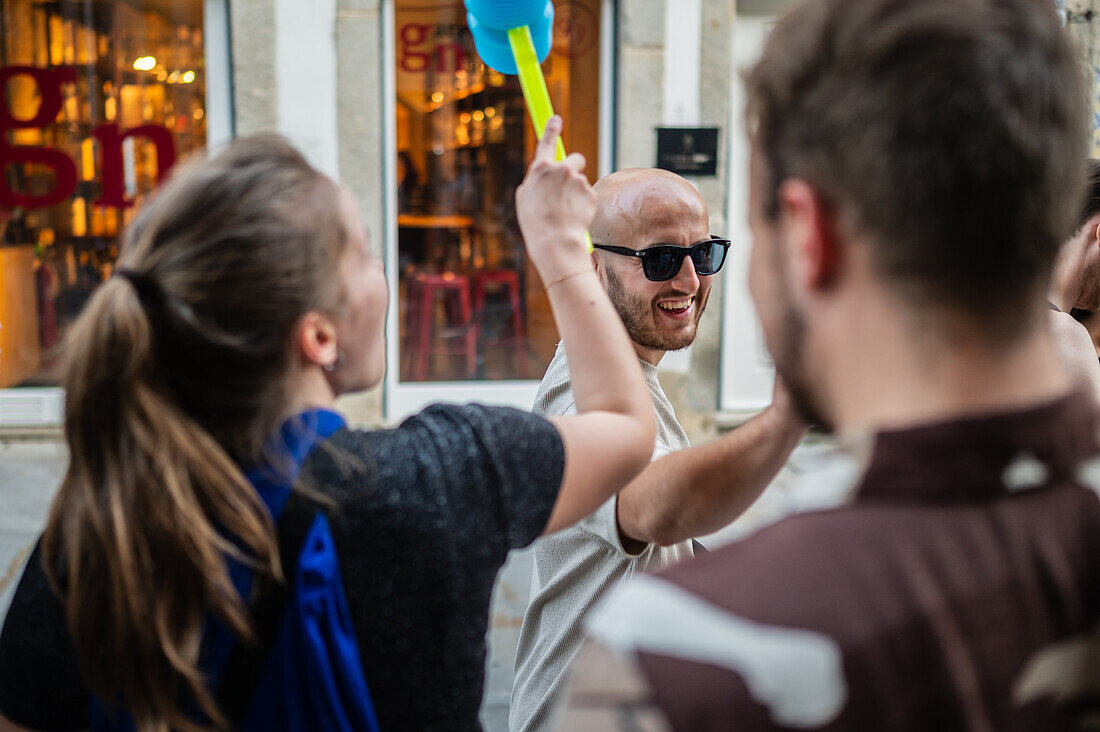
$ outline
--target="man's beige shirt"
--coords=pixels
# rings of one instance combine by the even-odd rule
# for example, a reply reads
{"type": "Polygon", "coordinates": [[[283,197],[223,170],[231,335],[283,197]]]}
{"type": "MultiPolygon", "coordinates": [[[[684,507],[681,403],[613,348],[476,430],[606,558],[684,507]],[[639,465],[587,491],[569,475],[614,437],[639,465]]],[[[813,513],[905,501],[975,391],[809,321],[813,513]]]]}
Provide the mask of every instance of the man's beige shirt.
{"type": "MultiPolygon", "coordinates": [[[[612,498],[579,524],[538,540],[534,546],[534,571],[531,600],[526,611],[518,644],[509,721],[512,732],[550,729],[555,706],[572,661],[584,638],[584,619],[598,601],[637,571],[654,571],[693,555],[690,540],[668,547],[649,545],[639,554],[628,554],[621,544],[616,518],[616,499],[612,498]]],[[[577,413],[564,347],[560,344],[539,387],[533,411],[544,416],[563,416],[577,413]]],[[[657,379],[658,368],[640,360],[656,414],[656,440],[653,459],[689,446],[688,439],[657,379]]]]}

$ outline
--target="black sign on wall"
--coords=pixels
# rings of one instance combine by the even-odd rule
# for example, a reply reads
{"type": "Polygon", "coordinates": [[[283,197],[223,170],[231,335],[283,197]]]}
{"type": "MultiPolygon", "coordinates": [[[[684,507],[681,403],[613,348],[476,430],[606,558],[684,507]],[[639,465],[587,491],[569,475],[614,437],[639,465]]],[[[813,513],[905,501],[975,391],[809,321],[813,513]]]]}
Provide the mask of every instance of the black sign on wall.
{"type": "Polygon", "coordinates": [[[718,140],[719,127],[699,128],[677,128],[657,128],[657,167],[685,176],[715,176],[717,172],[718,140]]]}

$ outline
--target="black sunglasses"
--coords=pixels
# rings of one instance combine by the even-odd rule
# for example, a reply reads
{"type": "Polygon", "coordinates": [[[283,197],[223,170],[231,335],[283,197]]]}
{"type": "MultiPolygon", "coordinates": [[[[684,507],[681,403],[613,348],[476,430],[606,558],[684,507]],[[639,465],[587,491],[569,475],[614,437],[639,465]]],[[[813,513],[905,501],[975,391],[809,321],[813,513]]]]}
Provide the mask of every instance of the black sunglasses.
{"type": "Polygon", "coordinates": [[[690,255],[696,273],[703,276],[715,274],[722,268],[731,240],[715,237],[686,247],[671,245],[657,245],[639,250],[623,247],[599,244],[593,244],[594,248],[622,255],[638,257],[641,261],[644,275],[649,281],[662,282],[674,278],[680,270],[684,258],[690,255]]]}

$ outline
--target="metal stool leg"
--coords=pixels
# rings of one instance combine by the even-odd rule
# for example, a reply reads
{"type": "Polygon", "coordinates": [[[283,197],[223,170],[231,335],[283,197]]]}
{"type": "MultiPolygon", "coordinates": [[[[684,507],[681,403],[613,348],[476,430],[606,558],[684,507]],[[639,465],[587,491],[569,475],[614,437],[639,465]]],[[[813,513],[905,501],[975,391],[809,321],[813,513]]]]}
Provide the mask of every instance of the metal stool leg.
{"type": "Polygon", "coordinates": [[[462,316],[462,323],[467,328],[464,336],[465,342],[467,378],[472,379],[476,377],[477,369],[477,353],[478,343],[477,339],[478,333],[472,322],[472,316],[469,290],[464,287],[458,291],[460,308],[462,316]]]}
{"type": "Polygon", "coordinates": [[[430,341],[434,323],[434,312],[435,292],[434,288],[425,284],[420,287],[420,301],[418,317],[418,351],[416,355],[416,380],[421,381],[427,380],[428,364],[430,353],[430,341]]]}

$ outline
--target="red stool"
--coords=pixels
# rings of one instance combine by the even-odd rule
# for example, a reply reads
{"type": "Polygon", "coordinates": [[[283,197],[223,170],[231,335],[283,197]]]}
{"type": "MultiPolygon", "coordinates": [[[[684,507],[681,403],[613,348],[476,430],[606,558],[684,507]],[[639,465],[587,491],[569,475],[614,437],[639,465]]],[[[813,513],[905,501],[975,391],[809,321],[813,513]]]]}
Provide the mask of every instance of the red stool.
{"type": "Polygon", "coordinates": [[[433,337],[439,340],[461,338],[457,348],[448,344],[447,353],[457,351],[465,357],[467,379],[475,378],[477,369],[477,333],[471,322],[472,314],[469,293],[469,280],[465,276],[451,273],[433,274],[419,272],[411,276],[409,284],[408,341],[416,350],[413,359],[413,372],[415,380],[423,381],[427,380],[429,357],[432,351],[433,337]],[[435,314],[437,298],[441,293],[444,297],[445,319],[444,328],[437,332],[435,326],[435,314]]]}
{"type": "MultiPolygon", "coordinates": [[[[522,379],[528,377],[527,360],[525,356],[520,289],[518,274],[515,270],[504,269],[479,272],[473,276],[474,310],[480,316],[484,314],[487,290],[491,286],[500,288],[506,296],[510,306],[509,325],[512,333],[510,338],[513,349],[514,363],[522,379]]],[[[479,342],[482,335],[481,318],[478,317],[477,335],[479,342]]]]}

